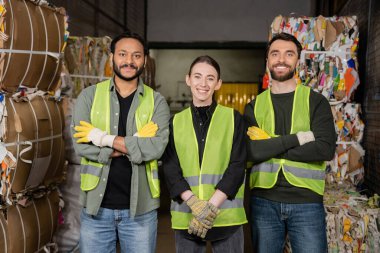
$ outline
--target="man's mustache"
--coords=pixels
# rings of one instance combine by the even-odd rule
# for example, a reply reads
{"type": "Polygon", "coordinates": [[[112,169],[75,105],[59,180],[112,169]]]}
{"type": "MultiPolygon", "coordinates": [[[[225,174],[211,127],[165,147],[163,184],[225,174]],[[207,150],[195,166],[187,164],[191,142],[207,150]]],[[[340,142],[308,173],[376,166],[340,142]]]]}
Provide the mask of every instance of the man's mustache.
{"type": "Polygon", "coordinates": [[[137,70],[138,69],[137,66],[136,66],[133,64],[124,64],[120,66],[120,69],[125,67],[129,67],[137,70]]]}

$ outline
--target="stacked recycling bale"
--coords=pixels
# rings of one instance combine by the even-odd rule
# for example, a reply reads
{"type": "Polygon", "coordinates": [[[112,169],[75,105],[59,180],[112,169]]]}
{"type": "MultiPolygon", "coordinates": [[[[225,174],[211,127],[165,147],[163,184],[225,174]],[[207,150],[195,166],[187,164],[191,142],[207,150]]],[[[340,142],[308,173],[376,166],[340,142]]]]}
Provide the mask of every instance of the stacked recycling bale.
{"type": "Polygon", "coordinates": [[[0,52],[1,56],[0,73],[0,154],[1,170],[0,205],[0,236],[0,252],[10,253],[17,252],[29,252],[48,251],[57,247],[52,240],[57,224],[59,208],[59,197],[57,186],[63,179],[65,163],[64,156],[64,143],[62,135],[64,124],[64,119],[62,107],[58,97],[54,96],[59,84],[62,63],[61,56],[64,48],[67,35],[66,28],[66,19],[64,9],[56,8],[47,4],[46,1],[36,1],[9,0],[1,2],[0,9],[0,52]]]}
{"type": "Polygon", "coordinates": [[[324,201],[327,215],[326,217],[328,244],[329,252],[342,252],[346,253],[363,252],[369,253],[376,252],[380,252],[380,231],[378,225],[380,221],[379,196],[375,194],[375,196],[368,198],[346,185],[341,185],[338,187],[332,187],[327,190],[324,197],[324,201]]]}
{"type": "MultiPolygon", "coordinates": [[[[378,209],[368,208],[365,204],[353,205],[350,198],[343,194],[345,189],[353,189],[364,181],[363,161],[365,152],[360,144],[363,138],[364,124],[360,118],[361,110],[360,104],[351,101],[355,90],[360,83],[357,71],[357,61],[356,54],[359,36],[356,17],[285,17],[279,16],[274,19],[271,28],[270,37],[281,32],[292,34],[299,40],[303,47],[300,58],[300,66],[297,72],[297,81],[322,94],[329,100],[334,117],[335,127],[338,137],[335,158],[327,164],[325,207],[327,214],[327,225],[329,252],[372,252],[378,252],[367,249],[377,249],[378,234],[376,223],[379,217],[378,209]],[[338,204],[331,205],[331,196],[337,197],[338,204]],[[355,211],[357,215],[352,215],[355,211]]],[[[360,199],[367,199],[361,195],[360,199]]]]}

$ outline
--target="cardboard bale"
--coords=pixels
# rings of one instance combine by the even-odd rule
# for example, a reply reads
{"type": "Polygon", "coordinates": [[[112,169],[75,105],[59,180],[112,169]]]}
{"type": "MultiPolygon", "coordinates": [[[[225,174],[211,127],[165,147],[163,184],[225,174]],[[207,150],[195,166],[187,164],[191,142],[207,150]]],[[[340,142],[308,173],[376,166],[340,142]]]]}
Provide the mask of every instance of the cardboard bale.
{"type": "Polygon", "coordinates": [[[3,48],[11,50],[23,50],[27,51],[23,53],[11,52],[5,52],[1,54],[5,61],[0,69],[0,84],[2,89],[11,92],[16,91],[20,85],[41,90],[48,91],[55,90],[59,83],[61,63],[61,58],[53,57],[47,54],[50,52],[59,55],[62,53],[65,41],[65,13],[63,9],[54,9],[44,6],[40,6],[35,4],[30,1],[12,0],[4,1],[7,12],[5,15],[5,32],[9,37],[3,43],[3,48]],[[46,54],[33,54],[32,51],[39,52],[46,52],[46,54]]]}
{"type": "Polygon", "coordinates": [[[63,173],[64,153],[64,144],[62,135],[63,127],[63,114],[61,104],[43,97],[37,96],[32,101],[22,102],[15,102],[10,98],[6,98],[6,105],[8,114],[7,127],[7,132],[3,139],[4,143],[17,160],[16,166],[13,170],[11,176],[11,188],[13,193],[17,193],[29,189],[35,188],[44,182],[49,184],[60,179],[63,173]]]}
{"type": "Polygon", "coordinates": [[[51,242],[52,238],[57,226],[59,203],[58,191],[54,191],[41,198],[32,200],[24,206],[18,204],[8,207],[7,216],[9,244],[9,252],[14,253],[33,253],[42,250],[44,246],[51,242]]]}

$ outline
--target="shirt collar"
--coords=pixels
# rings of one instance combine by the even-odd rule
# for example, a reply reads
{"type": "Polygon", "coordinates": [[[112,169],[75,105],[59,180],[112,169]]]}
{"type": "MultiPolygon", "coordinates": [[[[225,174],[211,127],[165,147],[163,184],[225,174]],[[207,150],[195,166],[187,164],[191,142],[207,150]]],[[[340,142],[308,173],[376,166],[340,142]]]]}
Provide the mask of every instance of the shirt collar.
{"type": "MultiPolygon", "coordinates": [[[[137,93],[142,96],[144,96],[144,84],[141,77],[140,79],[139,77],[138,84],[136,92],[137,93]]],[[[115,86],[114,77],[110,79],[110,91],[114,91],[115,90],[115,86]]]]}
{"type": "MultiPolygon", "coordinates": [[[[206,113],[208,117],[212,116],[213,113],[217,105],[216,101],[214,100],[212,100],[212,103],[208,109],[206,113]]],[[[198,115],[198,113],[197,106],[196,108],[192,102],[191,104],[191,108],[193,112],[195,112],[196,115],[198,115]]]]}

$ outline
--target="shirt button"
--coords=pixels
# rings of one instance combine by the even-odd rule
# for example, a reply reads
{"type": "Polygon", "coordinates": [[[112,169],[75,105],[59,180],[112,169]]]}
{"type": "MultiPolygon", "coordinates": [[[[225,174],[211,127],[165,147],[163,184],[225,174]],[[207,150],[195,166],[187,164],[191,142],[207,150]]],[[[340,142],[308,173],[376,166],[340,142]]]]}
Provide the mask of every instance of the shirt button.
{"type": "Polygon", "coordinates": [[[204,142],[204,139],[202,139],[202,142],[204,142]]]}
{"type": "Polygon", "coordinates": [[[104,195],[102,194],[98,195],[101,197],[104,195]]]}
{"type": "Polygon", "coordinates": [[[114,129],[118,128],[116,127],[118,126],[114,126],[114,129]]]}
{"type": "Polygon", "coordinates": [[[103,178],[103,181],[106,181],[106,178],[103,178]]]}
{"type": "Polygon", "coordinates": [[[115,113],[115,114],[117,117],[119,113],[115,113]]]}
{"type": "Polygon", "coordinates": [[[200,123],[200,127],[201,126],[204,124],[200,123]]]}

